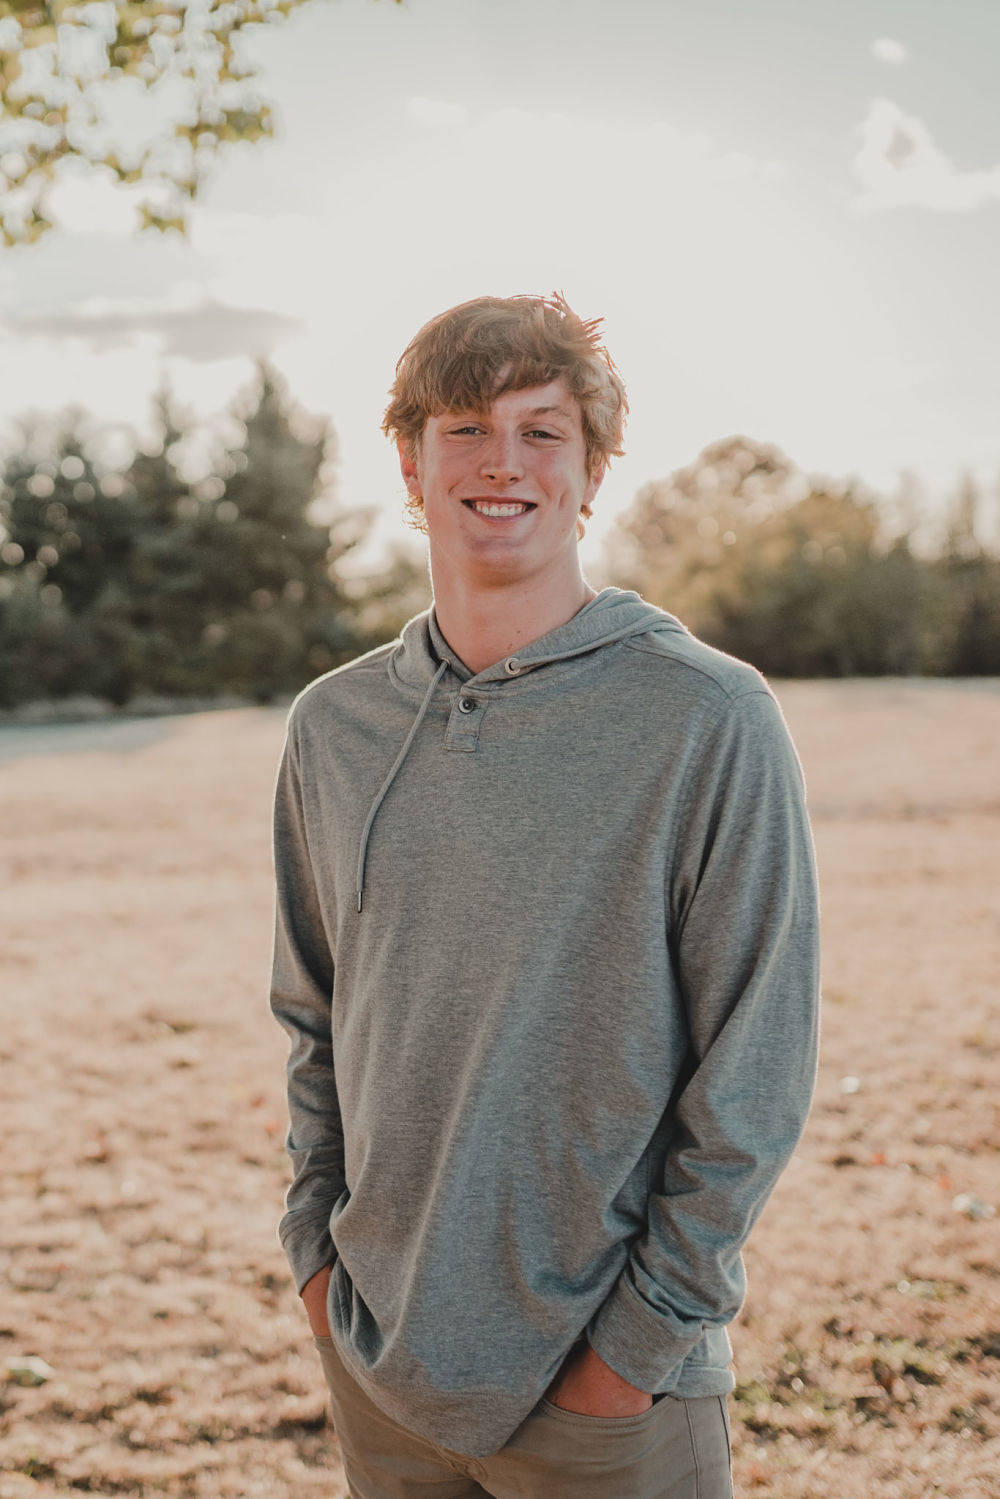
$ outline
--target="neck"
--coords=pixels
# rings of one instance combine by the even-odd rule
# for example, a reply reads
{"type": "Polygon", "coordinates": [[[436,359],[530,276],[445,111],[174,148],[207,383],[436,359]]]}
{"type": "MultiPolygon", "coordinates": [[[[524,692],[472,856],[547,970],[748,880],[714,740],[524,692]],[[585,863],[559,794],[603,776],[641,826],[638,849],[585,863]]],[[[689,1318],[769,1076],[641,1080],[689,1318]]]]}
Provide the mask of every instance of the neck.
{"type": "Polygon", "coordinates": [[[487,588],[469,586],[467,580],[452,578],[442,581],[433,577],[434,609],[440,630],[454,651],[475,675],[568,621],[599,593],[578,573],[562,589],[553,589],[551,579],[517,580],[487,588]]]}

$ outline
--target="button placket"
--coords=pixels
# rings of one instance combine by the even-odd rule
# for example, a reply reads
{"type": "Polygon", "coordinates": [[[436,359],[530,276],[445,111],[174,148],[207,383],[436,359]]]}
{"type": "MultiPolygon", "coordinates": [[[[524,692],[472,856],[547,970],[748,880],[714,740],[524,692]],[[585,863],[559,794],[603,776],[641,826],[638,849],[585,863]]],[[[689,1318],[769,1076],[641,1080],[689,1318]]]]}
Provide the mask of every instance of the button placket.
{"type": "Polygon", "coordinates": [[[467,751],[475,751],[478,746],[479,731],[486,705],[484,701],[465,691],[461,691],[455,700],[449,720],[446,741],[446,748],[467,751]]]}

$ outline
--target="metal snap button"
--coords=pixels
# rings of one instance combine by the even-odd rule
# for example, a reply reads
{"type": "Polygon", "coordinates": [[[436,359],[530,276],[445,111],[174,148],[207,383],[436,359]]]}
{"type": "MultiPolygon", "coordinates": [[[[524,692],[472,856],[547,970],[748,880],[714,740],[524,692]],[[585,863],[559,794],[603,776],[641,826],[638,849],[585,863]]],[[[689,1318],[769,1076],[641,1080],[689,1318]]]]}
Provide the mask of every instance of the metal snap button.
{"type": "Polygon", "coordinates": [[[478,705],[475,699],[463,696],[459,699],[458,706],[460,712],[467,713],[474,711],[478,705]]]}

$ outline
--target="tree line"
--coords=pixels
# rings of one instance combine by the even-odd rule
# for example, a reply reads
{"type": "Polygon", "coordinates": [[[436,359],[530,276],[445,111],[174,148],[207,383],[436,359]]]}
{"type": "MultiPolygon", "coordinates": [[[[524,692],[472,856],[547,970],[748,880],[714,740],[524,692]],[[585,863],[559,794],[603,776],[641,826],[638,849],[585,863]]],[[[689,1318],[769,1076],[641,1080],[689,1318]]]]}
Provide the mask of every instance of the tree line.
{"type": "MultiPolygon", "coordinates": [[[[389,638],[431,599],[426,568],[404,547],[393,548],[377,572],[362,575],[344,564],[375,522],[373,510],[344,508],[334,494],[335,435],[328,419],[308,416],[291,401],[276,370],[260,359],[253,386],[227,413],[234,438],[217,445],[204,478],[185,479],[178,457],[189,430],[164,389],[154,398],[158,435],[117,468],[97,461],[79,409],[62,418],[47,439],[25,426],[0,467],[0,708],[85,694],[122,706],[138,698],[272,701],[389,638]]],[[[642,488],[607,536],[600,580],[634,588],[678,617],[704,639],[778,677],[907,674],[1000,675],[1000,557],[978,536],[978,493],[968,480],[954,499],[937,545],[917,547],[911,525],[890,524],[887,506],[852,481],[842,485],[807,477],[775,447],[734,436],[706,448],[693,464],[642,488]]]]}
{"type": "Polygon", "coordinates": [[[194,484],[182,476],[177,452],[187,433],[164,390],[154,398],[159,436],[118,469],[99,466],[89,449],[80,412],[74,410],[43,443],[36,432],[4,461],[0,477],[0,708],[10,708],[34,699],[90,695],[122,706],[138,696],[209,699],[227,694],[263,703],[296,690],[317,675],[390,638],[428,593],[417,565],[399,552],[378,578],[359,581],[342,573],[344,558],[367,534],[371,513],[334,506],[331,518],[318,520],[314,508],[329,500],[336,442],[329,422],[310,418],[288,400],[279,375],[264,361],[257,361],[255,388],[228,412],[237,436],[213,455],[210,473],[194,484]]]}
{"type": "Polygon", "coordinates": [[[608,539],[607,577],[679,616],[698,636],[779,678],[871,675],[1000,675],[1000,555],[980,534],[982,495],[967,474],[947,505],[937,537],[929,541],[920,515],[893,515],[892,506],[854,479],[838,482],[807,476],[773,446],[734,436],[707,447],[693,464],[643,487],[608,539]]]}

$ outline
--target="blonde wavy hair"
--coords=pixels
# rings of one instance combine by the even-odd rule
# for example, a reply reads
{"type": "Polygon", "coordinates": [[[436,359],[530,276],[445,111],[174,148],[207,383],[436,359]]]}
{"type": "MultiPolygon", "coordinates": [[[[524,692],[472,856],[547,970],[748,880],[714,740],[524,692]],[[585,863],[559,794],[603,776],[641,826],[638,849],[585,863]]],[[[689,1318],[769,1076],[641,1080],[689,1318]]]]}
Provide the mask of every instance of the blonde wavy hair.
{"type": "MultiPolygon", "coordinates": [[[[519,295],[507,298],[483,296],[452,307],[427,322],[412,339],[398,361],[381,428],[388,436],[418,449],[426,420],[451,409],[484,412],[499,395],[562,378],[580,406],[589,474],[593,477],[609,458],[623,454],[623,436],[628,407],[625,386],[599,334],[602,318],[582,320],[558,291],[551,296],[519,295]]],[[[427,535],[422,496],[406,496],[407,523],[427,535]]],[[[590,518],[591,507],[584,503],[580,515],[590,518]]],[[[578,521],[578,537],[584,535],[582,521],[578,521]]]]}

